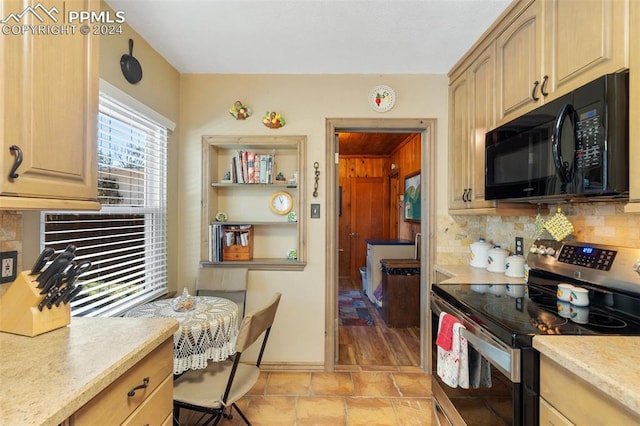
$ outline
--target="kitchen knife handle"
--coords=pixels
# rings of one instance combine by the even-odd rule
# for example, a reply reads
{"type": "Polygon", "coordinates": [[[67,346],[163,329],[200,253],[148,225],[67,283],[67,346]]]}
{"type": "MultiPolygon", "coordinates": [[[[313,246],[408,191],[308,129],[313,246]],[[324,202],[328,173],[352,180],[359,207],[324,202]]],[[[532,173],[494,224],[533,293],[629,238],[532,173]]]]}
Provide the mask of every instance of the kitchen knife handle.
{"type": "Polygon", "coordinates": [[[142,384],[135,387],[131,389],[128,393],[128,397],[131,397],[135,396],[136,390],[143,389],[147,388],[150,380],[149,377],[145,377],[142,384]]]}
{"type": "Polygon", "coordinates": [[[9,179],[13,180],[13,179],[18,179],[19,175],[17,172],[18,167],[19,168],[22,163],[23,159],[23,155],[22,151],[19,146],[15,145],[11,145],[9,148],[11,152],[16,152],[16,158],[12,167],[9,173],[9,179]]]}
{"type": "Polygon", "coordinates": [[[40,254],[38,258],[34,264],[31,270],[31,275],[34,275],[40,272],[47,262],[56,251],[52,248],[47,246],[40,254]]]}

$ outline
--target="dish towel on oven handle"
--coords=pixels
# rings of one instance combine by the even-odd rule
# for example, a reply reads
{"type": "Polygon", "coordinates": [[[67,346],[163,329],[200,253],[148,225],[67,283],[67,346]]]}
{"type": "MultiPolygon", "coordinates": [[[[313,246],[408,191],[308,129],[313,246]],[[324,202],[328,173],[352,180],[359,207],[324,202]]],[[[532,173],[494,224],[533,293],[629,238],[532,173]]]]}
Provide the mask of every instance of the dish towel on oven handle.
{"type": "Polygon", "coordinates": [[[450,350],[446,350],[438,344],[436,339],[437,351],[437,373],[444,383],[454,388],[459,386],[468,390],[469,386],[468,344],[466,338],[460,333],[465,327],[457,320],[453,321],[446,316],[453,317],[446,313],[442,312],[439,317],[438,338],[442,332],[444,336],[451,333],[451,345],[450,350]]]}
{"type": "Polygon", "coordinates": [[[468,346],[469,376],[469,382],[471,387],[475,389],[481,387],[492,387],[491,370],[491,366],[488,360],[475,350],[473,346],[468,346]]]}

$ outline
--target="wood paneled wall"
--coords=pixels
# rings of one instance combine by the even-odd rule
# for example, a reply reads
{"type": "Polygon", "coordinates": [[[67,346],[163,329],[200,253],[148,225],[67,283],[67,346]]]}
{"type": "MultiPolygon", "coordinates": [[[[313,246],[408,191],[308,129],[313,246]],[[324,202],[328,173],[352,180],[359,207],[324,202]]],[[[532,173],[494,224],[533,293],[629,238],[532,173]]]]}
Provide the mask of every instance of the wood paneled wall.
{"type": "MultiPolygon", "coordinates": [[[[391,155],[389,161],[389,167],[395,166],[394,170],[398,170],[398,177],[400,185],[400,193],[404,195],[404,178],[407,175],[421,170],[421,134],[414,134],[396,149],[391,155]]],[[[401,207],[397,211],[397,217],[398,231],[397,238],[402,239],[414,239],[416,233],[420,232],[421,227],[419,223],[404,222],[403,202],[398,198],[395,203],[401,207]]],[[[390,201],[394,204],[394,200],[390,201]]]]}

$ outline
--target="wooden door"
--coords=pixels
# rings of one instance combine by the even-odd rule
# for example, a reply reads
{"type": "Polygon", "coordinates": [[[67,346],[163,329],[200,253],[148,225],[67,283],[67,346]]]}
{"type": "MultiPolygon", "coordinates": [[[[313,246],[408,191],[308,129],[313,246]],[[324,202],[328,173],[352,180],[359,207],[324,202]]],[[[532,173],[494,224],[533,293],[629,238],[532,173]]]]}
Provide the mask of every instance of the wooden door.
{"type": "Polygon", "coordinates": [[[351,244],[351,271],[350,276],[354,279],[359,279],[359,266],[366,266],[366,256],[367,248],[365,240],[372,238],[388,238],[388,208],[388,189],[387,180],[383,177],[374,177],[368,178],[356,177],[351,179],[350,185],[351,207],[351,230],[350,234],[351,244]]]}
{"type": "Polygon", "coordinates": [[[400,187],[399,174],[397,171],[389,176],[389,230],[388,239],[397,239],[399,234],[399,223],[401,219],[401,215],[403,211],[402,207],[402,203],[400,199],[400,187]]]}

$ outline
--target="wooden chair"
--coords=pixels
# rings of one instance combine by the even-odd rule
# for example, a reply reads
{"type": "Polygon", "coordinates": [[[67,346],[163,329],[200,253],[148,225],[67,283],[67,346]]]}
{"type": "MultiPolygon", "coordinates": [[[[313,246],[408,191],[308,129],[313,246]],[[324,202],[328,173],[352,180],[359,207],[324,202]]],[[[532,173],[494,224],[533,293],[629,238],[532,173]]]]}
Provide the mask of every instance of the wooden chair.
{"type": "Polygon", "coordinates": [[[243,318],[246,304],[247,278],[248,271],[247,268],[214,268],[200,267],[198,277],[195,285],[196,295],[221,297],[234,301],[238,306],[238,319],[243,318]]]}
{"type": "Polygon", "coordinates": [[[241,324],[235,348],[236,355],[223,362],[210,362],[206,369],[196,370],[190,370],[175,380],[174,385],[174,425],[179,425],[180,409],[183,408],[204,413],[203,416],[212,415],[205,424],[217,425],[223,417],[231,417],[231,412],[225,413],[227,407],[235,408],[241,417],[247,425],[251,424],[236,404],[237,400],[243,397],[257,382],[260,372],[260,366],[262,358],[279,303],[281,297],[281,293],[276,293],[270,302],[264,307],[246,316],[241,324]],[[256,363],[245,364],[240,362],[241,356],[244,351],[258,340],[264,334],[256,363]]]}

